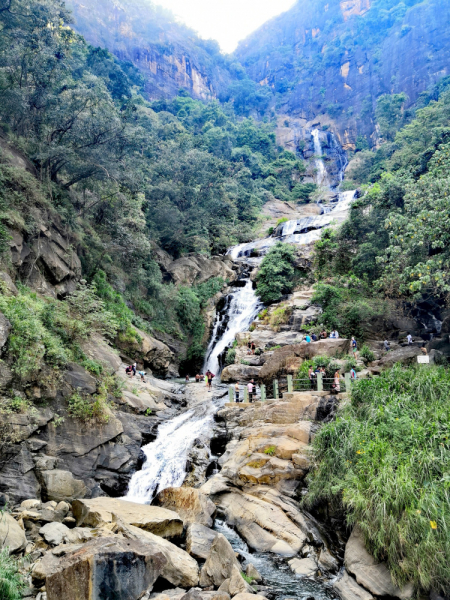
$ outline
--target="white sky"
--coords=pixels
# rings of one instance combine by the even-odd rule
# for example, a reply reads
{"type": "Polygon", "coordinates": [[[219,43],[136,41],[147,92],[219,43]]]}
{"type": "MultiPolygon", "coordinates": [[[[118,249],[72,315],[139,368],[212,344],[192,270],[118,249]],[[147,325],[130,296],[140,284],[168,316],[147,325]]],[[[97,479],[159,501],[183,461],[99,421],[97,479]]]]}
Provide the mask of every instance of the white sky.
{"type": "Polygon", "coordinates": [[[187,25],[198,32],[201,37],[207,39],[211,38],[217,40],[224,52],[230,53],[234,51],[239,41],[243,39],[271,18],[287,10],[294,5],[296,0],[154,0],[154,3],[169,9],[187,25]]]}

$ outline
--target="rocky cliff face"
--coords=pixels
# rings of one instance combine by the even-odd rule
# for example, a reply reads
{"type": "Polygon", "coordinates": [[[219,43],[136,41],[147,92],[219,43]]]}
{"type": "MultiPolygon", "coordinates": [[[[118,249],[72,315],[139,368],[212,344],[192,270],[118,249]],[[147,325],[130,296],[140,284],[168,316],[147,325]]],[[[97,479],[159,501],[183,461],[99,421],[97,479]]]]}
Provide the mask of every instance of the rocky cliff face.
{"type": "Polygon", "coordinates": [[[72,0],[68,3],[73,11],[75,19],[75,27],[92,45],[106,48],[121,60],[131,62],[142,71],[145,79],[145,91],[150,99],[175,96],[180,88],[187,90],[196,99],[209,100],[215,98],[220,90],[230,81],[230,75],[225,65],[219,65],[223,58],[216,43],[203,41],[191,30],[175,21],[169,13],[147,1],[136,1],[124,3],[112,3],[101,0],[91,0],[87,1],[72,0]]]}
{"type": "Polygon", "coordinates": [[[250,77],[262,85],[270,85],[278,95],[278,110],[298,119],[305,125],[309,121],[315,120],[323,124],[331,123],[344,147],[353,148],[358,135],[372,136],[376,140],[373,113],[376,99],[380,94],[406,92],[410,103],[415,102],[421,93],[449,72],[450,6],[444,0],[420,2],[413,0],[403,3],[393,0],[376,1],[368,0],[307,0],[298,3],[289,11],[268,22],[239,46],[236,55],[246,69],[250,77]]]}

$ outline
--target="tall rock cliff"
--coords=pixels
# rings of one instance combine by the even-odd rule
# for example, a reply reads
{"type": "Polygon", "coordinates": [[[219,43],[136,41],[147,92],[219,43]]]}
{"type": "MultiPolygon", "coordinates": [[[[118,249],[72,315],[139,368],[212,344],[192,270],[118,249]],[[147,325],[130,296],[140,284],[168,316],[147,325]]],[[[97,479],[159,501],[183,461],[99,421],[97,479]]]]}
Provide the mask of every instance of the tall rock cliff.
{"type": "Polygon", "coordinates": [[[75,21],[74,28],[85,37],[90,44],[106,48],[121,60],[131,62],[142,71],[145,79],[145,92],[150,99],[158,99],[162,97],[174,97],[180,88],[187,90],[194,98],[205,100],[213,99],[228,86],[231,76],[228,67],[230,63],[220,52],[218,44],[211,40],[202,40],[191,30],[175,20],[171,13],[155,5],[149,0],[131,0],[126,2],[111,2],[107,0],[69,0],[68,5],[72,9],[75,21]]]}
{"type": "Polygon", "coordinates": [[[372,143],[376,138],[376,128],[373,115],[377,97],[382,94],[406,92],[410,104],[414,103],[422,92],[450,72],[450,3],[444,0],[307,0],[299,0],[291,10],[270,21],[240,44],[235,54],[251,78],[262,86],[269,85],[276,94],[278,112],[306,122],[314,120],[334,126],[344,147],[352,148],[358,135],[372,136],[372,143]]]}

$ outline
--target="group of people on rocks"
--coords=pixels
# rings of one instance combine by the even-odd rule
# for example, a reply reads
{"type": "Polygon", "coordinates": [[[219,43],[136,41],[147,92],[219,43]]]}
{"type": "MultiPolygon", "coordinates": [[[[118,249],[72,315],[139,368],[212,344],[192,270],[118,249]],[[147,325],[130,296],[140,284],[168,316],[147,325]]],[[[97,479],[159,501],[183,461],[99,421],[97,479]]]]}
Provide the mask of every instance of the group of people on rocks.
{"type": "MultiPolygon", "coordinates": [[[[253,403],[254,399],[256,395],[256,387],[253,379],[247,384],[248,398],[250,403],[253,403]]],[[[240,392],[240,387],[239,382],[235,382],[235,402],[238,403],[242,403],[244,398],[243,396],[241,399],[240,392]]]]}
{"type": "Polygon", "coordinates": [[[312,334],[307,333],[304,339],[308,343],[315,342],[320,340],[329,338],[330,339],[339,339],[339,334],[337,330],[332,330],[328,336],[327,330],[323,330],[321,333],[320,331],[319,338],[316,333],[310,333],[312,334]]]}
{"type": "Polygon", "coordinates": [[[247,344],[248,349],[247,352],[248,355],[253,355],[255,354],[256,346],[254,341],[250,341],[250,339],[247,344]]]}
{"type": "Polygon", "coordinates": [[[135,361],[133,364],[126,367],[125,370],[126,375],[131,378],[137,376],[135,375],[139,375],[142,382],[146,383],[146,379],[145,378],[146,374],[144,370],[137,371],[137,364],[135,361]]]}
{"type": "MultiPolygon", "coordinates": [[[[212,388],[212,381],[215,376],[212,372],[208,369],[206,373],[205,374],[201,373],[196,375],[195,378],[195,382],[198,383],[204,381],[206,386],[210,392],[212,388]]],[[[185,377],[185,382],[188,383],[190,382],[190,378],[188,374],[185,377]]]]}

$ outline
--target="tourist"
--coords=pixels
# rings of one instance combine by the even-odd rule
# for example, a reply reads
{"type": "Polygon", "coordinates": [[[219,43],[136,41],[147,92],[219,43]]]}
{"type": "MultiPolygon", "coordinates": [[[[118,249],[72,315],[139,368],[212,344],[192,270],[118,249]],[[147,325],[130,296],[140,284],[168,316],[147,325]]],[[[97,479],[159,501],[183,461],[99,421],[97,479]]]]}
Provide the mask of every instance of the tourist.
{"type": "Polygon", "coordinates": [[[350,376],[352,380],[356,380],[357,378],[356,372],[354,368],[352,367],[350,371],[350,376]]]}
{"type": "Polygon", "coordinates": [[[208,371],[207,378],[208,376],[208,384],[207,382],[208,388],[208,392],[210,392],[212,388],[212,380],[215,376],[212,372],[208,371]]]}
{"type": "Polygon", "coordinates": [[[253,403],[254,385],[253,380],[251,380],[248,384],[247,389],[248,387],[249,402],[252,403],[253,403]]]}
{"type": "Polygon", "coordinates": [[[128,377],[131,377],[132,375],[133,368],[131,365],[126,367],[125,371],[128,377]]]}
{"type": "Polygon", "coordinates": [[[308,377],[310,381],[310,385],[311,389],[315,389],[314,388],[315,375],[314,370],[312,366],[308,368],[308,377]]]}
{"type": "Polygon", "coordinates": [[[352,335],[351,342],[351,348],[355,358],[357,359],[358,353],[357,344],[356,340],[352,335]]]}
{"type": "Polygon", "coordinates": [[[412,345],[413,341],[413,338],[411,334],[409,332],[407,336],[407,341],[408,345],[412,345]]]}
{"type": "Polygon", "coordinates": [[[253,340],[251,343],[251,345],[252,355],[256,354],[255,353],[256,346],[253,340]]]}
{"type": "Polygon", "coordinates": [[[240,402],[240,393],[239,384],[240,383],[236,382],[235,387],[235,402],[238,403],[240,402]]]}
{"type": "Polygon", "coordinates": [[[137,363],[135,361],[132,366],[133,376],[136,376],[137,367],[137,363]]]}
{"type": "Polygon", "coordinates": [[[428,354],[425,344],[425,342],[423,342],[420,348],[421,351],[423,355],[427,355],[428,354]]]}
{"type": "Polygon", "coordinates": [[[390,349],[390,344],[388,340],[386,338],[383,343],[385,351],[387,352],[390,351],[391,347],[390,349]]]}
{"type": "Polygon", "coordinates": [[[320,334],[320,338],[322,339],[326,339],[327,338],[327,334],[326,330],[323,330],[320,334]]]}
{"type": "Polygon", "coordinates": [[[207,388],[208,386],[208,378],[209,370],[208,370],[205,375],[204,378],[205,384],[207,388]]]}
{"type": "Polygon", "coordinates": [[[339,334],[337,330],[334,330],[334,337],[335,339],[339,339],[339,334]]]}
{"type": "Polygon", "coordinates": [[[138,373],[140,376],[142,382],[146,383],[146,381],[145,377],[146,373],[143,371],[139,371],[138,373]]]}
{"type": "Polygon", "coordinates": [[[332,386],[332,390],[339,393],[340,391],[340,375],[339,370],[336,370],[334,376],[334,381],[332,386]]]}
{"type": "Polygon", "coordinates": [[[311,343],[311,338],[308,333],[305,338],[306,343],[311,343]]]}
{"type": "Polygon", "coordinates": [[[334,331],[331,331],[330,334],[330,339],[334,339],[335,338],[334,331]]]}
{"type": "Polygon", "coordinates": [[[191,382],[190,381],[189,375],[186,375],[185,378],[185,382],[187,383],[191,382]]]}
{"type": "Polygon", "coordinates": [[[248,347],[247,354],[250,355],[251,353],[252,346],[252,342],[249,340],[247,345],[248,347]]]}
{"type": "Polygon", "coordinates": [[[316,334],[314,333],[312,333],[311,337],[313,342],[316,342],[318,339],[316,334]]]}
{"type": "Polygon", "coordinates": [[[196,374],[195,378],[195,382],[198,383],[199,383],[200,379],[200,375],[198,374],[196,374]]]}

